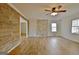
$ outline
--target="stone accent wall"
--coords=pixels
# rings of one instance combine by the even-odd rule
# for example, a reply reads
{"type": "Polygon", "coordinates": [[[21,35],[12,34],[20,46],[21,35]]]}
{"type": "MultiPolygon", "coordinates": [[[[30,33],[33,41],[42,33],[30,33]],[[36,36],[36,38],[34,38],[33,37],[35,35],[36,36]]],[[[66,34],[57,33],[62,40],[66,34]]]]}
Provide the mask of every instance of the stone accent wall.
{"type": "Polygon", "coordinates": [[[9,6],[6,4],[0,3],[0,52],[6,52],[6,53],[20,41],[20,27],[19,29],[20,25],[20,15],[14,10],[9,6]]]}

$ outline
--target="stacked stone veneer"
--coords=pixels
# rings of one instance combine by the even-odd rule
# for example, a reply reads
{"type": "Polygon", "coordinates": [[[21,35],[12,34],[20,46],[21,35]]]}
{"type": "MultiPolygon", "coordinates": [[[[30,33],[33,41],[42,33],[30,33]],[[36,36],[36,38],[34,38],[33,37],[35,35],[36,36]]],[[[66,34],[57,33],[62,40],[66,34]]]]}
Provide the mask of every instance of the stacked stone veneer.
{"type": "Polygon", "coordinates": [[[20,25],[20,16],[16,11],[12,9],[9,5],[0,3],[0,52],[6,52],[6,53],[12,48],[19,43],[20,39],[20,27],[19,29],[20,25]]]}

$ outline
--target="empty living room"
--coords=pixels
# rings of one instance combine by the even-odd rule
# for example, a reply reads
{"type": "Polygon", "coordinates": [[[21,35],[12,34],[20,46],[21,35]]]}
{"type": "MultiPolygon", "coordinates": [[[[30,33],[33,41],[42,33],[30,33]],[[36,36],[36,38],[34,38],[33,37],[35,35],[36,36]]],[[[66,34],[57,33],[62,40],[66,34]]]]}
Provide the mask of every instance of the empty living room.
{"type": "Polygon", "coordinates": [[[0,54],[3,55],[79,55],[79,3],[0,3],[0,54]]]}

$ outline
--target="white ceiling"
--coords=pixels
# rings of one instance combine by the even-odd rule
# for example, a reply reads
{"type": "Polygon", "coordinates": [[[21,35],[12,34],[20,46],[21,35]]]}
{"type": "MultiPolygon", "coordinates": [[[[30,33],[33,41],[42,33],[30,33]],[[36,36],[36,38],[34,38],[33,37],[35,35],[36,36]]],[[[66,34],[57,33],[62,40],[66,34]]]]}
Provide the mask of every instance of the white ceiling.
{"type": "Polygon", "coordinates": [[[79,13],[79,4],[77,3],[68,3],[62,4],[64,3],[60,4],[62,3],[58,4],[54,3],[56,4],[53,3],[52,4],[50,3],[14,3],[16,4],[12,4],[15,8],[19,10],[26,18],[32,20],[32,19],[37,20],[39,19],[48,20],[60,19],[64,17],[70,16],[71,15],[79,13]],[[55,6],[59,6],[57,5],[63,5],[63,8],[61,9],[65,9],[68,11],[64,13],[60,13],[60,14],[56,16],[46,15],[48,12],[44,11],[44,9],[51,9],[51,7],[55,6]]]}

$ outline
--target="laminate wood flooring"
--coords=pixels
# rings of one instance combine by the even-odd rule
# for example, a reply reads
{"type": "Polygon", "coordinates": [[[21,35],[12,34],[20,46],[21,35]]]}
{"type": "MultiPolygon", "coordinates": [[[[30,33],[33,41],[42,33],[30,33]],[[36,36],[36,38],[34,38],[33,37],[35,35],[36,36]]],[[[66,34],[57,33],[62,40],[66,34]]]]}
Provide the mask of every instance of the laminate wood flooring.
{"type": "Polygon", "coordinates": [[[59,37],[32,37],[28,38],[22,38],[22,40],[21,44],[9,53],[9,55],[78,55],[79,53],[79,43],[77,43],[67,39],[59,37]]]}

